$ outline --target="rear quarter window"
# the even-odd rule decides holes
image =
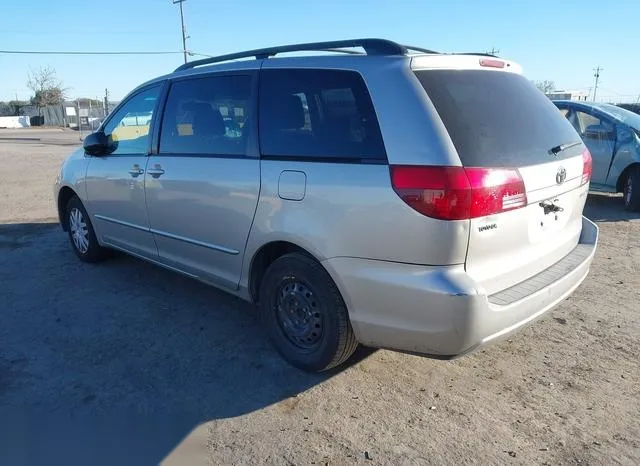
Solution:
[[[387,161],[378,123],[370,96],[362,77],[357,72],[336,70],[296,69],[269,69],[261,71],[259,106],[259,131],[262,156],[297,158],[304,160],[319,159],[353,161],[374,160]]]
[[[483,167],[515,167],[539,164],[577,155],[582,149],[567,150],[554,157],[550,153],[551,148],[561,144],[578,141],[580,137],[551,101],[523,76],[515,73],[479,70],[416,70],[415,74],[433,103],[453,142],[463,165]]]

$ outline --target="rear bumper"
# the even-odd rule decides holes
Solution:
[[[583,217],[581,234],[578,246],[563,259],[535,276],[508,289],[489,295],[464,271],[464,266],[434,267],[352,258],[333,258],[323,262],[340,289],[348,307],[353,328],[359,341],[365,345],[444,357],[452,357],[467,353],[498,339],[503,338],[547,312],[572,293],[586,277],[597,246],[598,228],[594,223]]]

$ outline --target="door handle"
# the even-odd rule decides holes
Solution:
[[[151,175],[153,178],[157,178],[164,174],[165,172],[159,164],[155,164],[153,168],[147,170],[147,174]]]
[[[140,168],[140,166],[136,164],[129,170],[129,174],[133,177],[135,178],[144,173],[144,170]]]

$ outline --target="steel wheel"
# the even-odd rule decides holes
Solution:
[[[291,252],[276,259],[270,264],[260,282],[259,297],[261,320],[274,346],[283,357],[294,366],[309,372],[324,371],[343,363],[352,355],[358,344],[351,326],[347,308],[337,287],[327,272],[320,263],[308,255],[300,252]]]
[[[625,199],[625,203],[627,206],[631,206],[633,198],[633,178],[630,176],[628,176],[626,182]]]
[[[74,245],[81,254],[86,254],[89,248],[89,232],[83,214],[79,209],[74,207],[69,214],[69,227]]]
[[[312,350],[318,347],[321,341],[323,332],[323,321],[316,296],[311,288],[294,277],[281,284],[276,295],[275,310],[280,327],[289,341],[299,348],[306,351]]]

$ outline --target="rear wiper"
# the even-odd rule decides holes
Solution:
[[[582,144],[582,141],[576,141],[574,142],[566,143],[555,146],[551,148],[549,152],[554,155],[556,155],[565,150],[572,147]]]

